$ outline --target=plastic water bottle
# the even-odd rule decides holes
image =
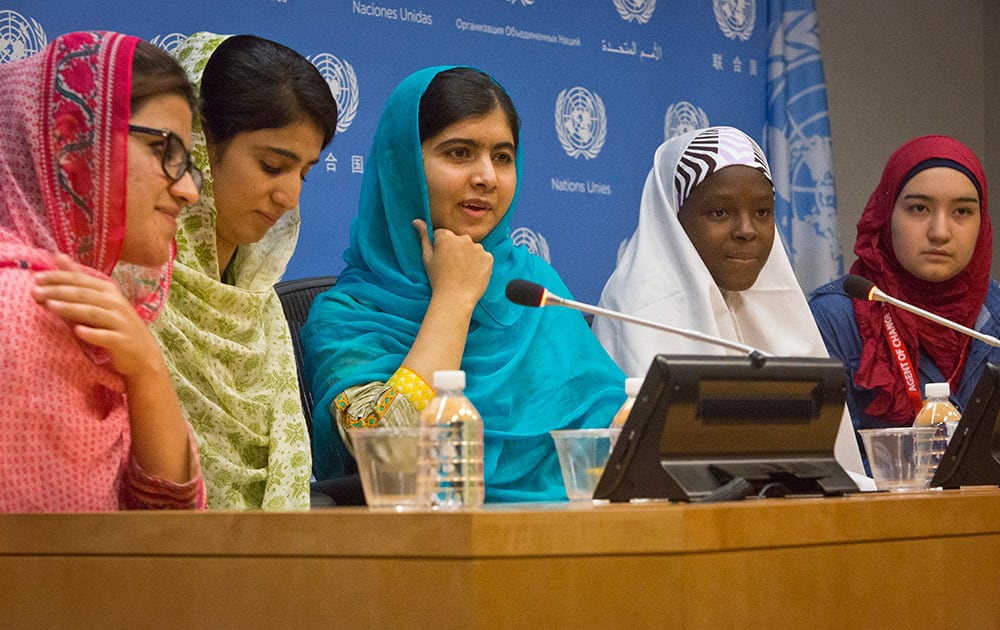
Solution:
[[[420,415],[421,430],[418,445],[418,492],[431,507],[443,509],[474,508],[483,505],[485,494],[483,452],[483,425],[480,415],[464,394],[465,372],[460,371],[435,371],[432,384],[437,393]]]
[[[950,400],[950,387],[948,382],[942,383],[928,383],[925,387],[925,401],[914,422],[914,426],[936,426],[940,424],[952,422],[957,423],[962,418],[960,413]]]
[[[928,383],[925,387],[925,401],[912,426],[937,427],[929,447],[930,454],[925,484],[929,484],[947,448],[950,435],[961,418],[961,414],[950,400],[950,385],[946,383]]]
[[[620,427],[625,423],[635,402],[644,379],[642,378],[627,378],[625,382],[625,390],[627,398],[616,413],[611,424],[612,427]]]

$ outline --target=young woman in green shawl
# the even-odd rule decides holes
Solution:
[[[257,37],[196,33],[187,39],[176,54],[200,93],[200,119],[194,127],[194,161],[206,174],[201,200],[180,215],[173,285],[168,306],[153,328],[162,345],[182,406],[195,432],[204,472],[209,508],[308,509],[311,466],[308,435],[300,401],[294,356],[280,301],[274,291],[295,248],[299,227],[298,199],[304,177],[335,133],[337,106],[324,79],[310,62],[288,47]]]
[[[435,370],[464,369],[467,377],[466,393],[484,420],[486,497],[488,501],[565,501],[566,495],[549,429],[606,427],[624,398],[624,377],[594,338],[583,316],[568,309],[530,309],[510,303],[504,295],[506,284],[517,277],[534,281],[563,296],[570,294],[552,266],[511,241],[510,227],[522,162],[518,116],[508,94],[488,75],[470,68],[437,68],[424,69],[404,79],[392,94],[380,120],[365,171],[358,214],[353,220],[345,268],[334,288],[316,297],[303,332],[306,371],[314,395],[313,449],[318,479],[343,475],[347,453],[342,438],[348,426],[413,425],[432,392],[428,385]]]

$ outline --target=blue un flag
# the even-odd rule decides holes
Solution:
[[[775,186],[775,220],[800,284],[807,293],[843,274],[843,259],[839,243],[829,117],[824,72],[820,49],[814,0],[768,0],[769,44],[767,68],[767,123],[764,138]]]

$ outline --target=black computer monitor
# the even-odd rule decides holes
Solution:
[[[978,383],[932,479],[930,485],[934,487],[953,488],[964,486],[987,485],[1000,486],[1000,398],[1000,366],[988,362],[986,368]]]
[[[859,490],[834,457],[834,445],[843,413],[846,393],[844,366],[834,359],[769,357],[761,365],[747,357],[725,356],[681,356],[657,355],[652,362],[631,413],[622,430],[597,487],[593,498],[620,501],[663,498],[679,501],[705,500],[734,480],[742,480],[755,492],[779,489],[778,494],[807,495],[837,495]]]

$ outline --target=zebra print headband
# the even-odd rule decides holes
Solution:
[[[732,127],[711,127],[700,132],[689,144],[678,162],[674,176],[674,187],[676,198],[675,212],[679,210],[693,190],[712,174],[728,166],[743,165],[759,169],[773,183],[767,162],[762,150],[753,139],[741,131]]]

